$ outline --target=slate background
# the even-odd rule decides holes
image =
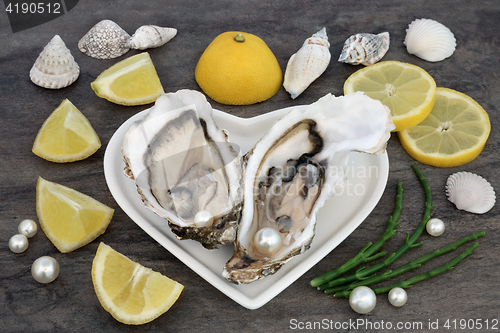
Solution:
[[[496,190],[500,188],[498,171],[500,65],[499,60],[500,3],[496,1],[331,1],[279,0],[274,1],[240,0],[102,1],[82,1],[65,15],[37,27],[13,34],[4,9],[0,4],[0,324],[2,332],[104,331],[109,332],[155,331],[243,332],[292,330],[291,319],[301,322],[328,321],[346,323],[362,319],[372,323],[422,322],[421,332],[429,331],[429,322],[439,321],[439,331],[459,331],[459,319],[482,319],[483,325],[481,332],[498,331],[500,324],[491,330],[491,322],[500,320],[500,293],[498,285],[500,272],[499,205],[483,216],[459,211],[446,199],[444,188],[447,177],[457,171],[472,171],[488,179]],[[325,26],[331,43],[332,60],[326,72],[294,101],[283,88],[270,100],[251,106],[227,106],[211,101],[213,107],[240,117],[251,117],[288,106],[312,103],[327,93],[341,96],[344,79],[361,67],[342,64],[336,61],[345,40],[353,33],[390,31],[392,45],[383,60],[398,60],[421,66],[433,76],[438,86],[456,89],[474,98],[490,115],[492,131],[482,154],[474,161],[461,167],[441,169],[417,163],[428,180],[433,191],[434,207],[432,216],[445,220],[447,231],[438,239],[423,233],[424,245],[405,254],[394,267],[474,232],[484,230],[487,236],[479,240],[479,248],[451,272],[420,283],[408,291],[409,302],[401,308],[391,307],[385,295],[379,295],[377,307],[369,315],[359,315],[352,311],[347,300],[338,300],[317,291],[309,286],[310,280],[354,256],[367,241],[376,239],[382,232],[393,209],[397,181],[404,182],[404,206],[397,233],[384,247],[390,254],[401,245],[407,232],[413,233],[423,213],[423,192],[409,165],[415,162],[402,148],[396,135],[391,138],[388,147],[390,171],[387,187],[378,205],[358,229],[332,252],[274,299],[260,309],[248,310],[228,298],[187,267],[139,228],[118,206],[108,190],[103,173],[103,158],[106,146],[114,132],[126,119],[150,106],[123,107],[99,98],[91,91],[90,84],[105,68],[139,51],[132,51],[115,60],[97,60],[82,54],[77,47],[78,40],[96,23],[103,19],[112,19],[131,34],[141,25],[153,24],[178,28],[178,35],[166,45],[149,51],[166,93],[185,88],[199,90],[194,78],[194,68],[205,47],[221,32],[239,30],[256,34],[264,40],[275,54],[283,71],[289,58],[311,34]],[[152,322],[138,327],[130,327],[117,322],[101,306],[93,290],[90,273],[93,257],[101,240],[131,258],[184,284],[185,288],[179,300],[168,312]],[[60,254],[40,229],[24,254],[13,254],[8,247],[8,240],[17,230],[18,223],[25,218],[37,219],[35,207],[35,187],[38,176],[74,188],[114,208],[116,213],[106,232],[90,244],[69,254]],[[68,164],[51,163],[32,154],[31,149],[36,133],[45,119],[65,98],[69,98],[88,118],[102,141],[102,148],[85,160]],[[29,71],[41,50],[55,34],[60,34],[81,68],[81,76],[72,86],[59,90],[47,90],[30,83]],[[449,58],[439,63],[430,63],[408,54],[403,42],[408,24],[416,18],[433,18],[449,27],[457,39],[457,51]],[[31,278],[30,269],[32,262],[41,255],[52,255],[61,264],[61,275],[49,285],[40,285]],[[458,254],[453,253],[429,262],[419,273],[440,266]],[[340,332],[386,331],[360,326]],[[447,319],[452,321],[451,330],[446,330],[443,325]],[[457,330],[452,329],[456,318]]]

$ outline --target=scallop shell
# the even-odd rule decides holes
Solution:
[[[449,176],[446,185],[446,193],[448,197],[448,200],[455,204],[458,209],[478,214],[482,214],[487,212],[494,206],[496,197],[493,187],[491,186],[489,182],[480,176],[469,172],[458,172]]]
[[[288,62],[285,73],[283,86],[291,95],[294,100],[297,97],[315,80],[326,70],[330,61],[331,55],[329,51],[330,44],[326,32],[326,28],[323,28],[305,41],[300,49],[296,53],[292,55]]]
[[[342,51],[338,60],[340,62],[348,63],[354,65],[362,64],[366,66],[376,63],[385,55],[389,48],[390,41],[389,32],[384,32],[376,35],[375,34],[361,33],[350,36],[345,42]]]
[[[130,48],[127,43],[131,36],[117,24],[110,20],[103,20],[95,25],[82,37],[78,43],[80,51],[89,56],[99,59],[110,59],[118,57],[124,54],[130,50]]]
[[[80,71],[79,67],[71,53],[59,35],[55,35],[39,55],[30,71],[30,78],[32,82],[39,86],[51,89],[59,89],[70,85],[78,78]]]
[[[429,19],[417,19],[409,24],[404,42],[407,48],[408,53],[413,54],[425,60],[432,62],[437,62],[449,57],[454,53],[456,46],[456,40],[452,32],[444,25],[436,21]]]
[[[165,44],[173,38],[177,33],[177,29],[173,28],[166,28],[153,25],[145,25],[138,28],[126,44],[132,49],[136,49],[143,50],[149,48],[154,48],[159,47]]]

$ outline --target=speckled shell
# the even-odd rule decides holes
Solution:
[[[366,66],[376,63],[385,55],[389,48],[390,41],[389,32],[382,32],[384,33],[377,34],[361,33],[350,36],[345,42],[342,51],[338,60],[340,62],[348,63],[354,65],[362,64]]]
[[[32,82],[39,86],[51,89],[59,89],[71,85],[78,77],[81,70],[71,54],[71,53],[59,35],[55,35],[39,55],[30,71],[30,78]]]
[[[172,39],[176,34],[178,29],[172,28],[166,28],[153,25],[145,25],[138,28],[126,44],[132,49],[136,49],[143,50],[149,48],[154,48],[159,47],[165,44]]]
[[[110,59],[118,57],[129,51],[131,49],[127,45],[128,40],[130,39],[130,35],[117,24],[110,20],[103,20],[92,27],[80,40],[78,44],[80,51],[89,56],[99,59]]]
[[[283,86],[291,95],[294,100],[297,97],[315,80],[326,70],[331,59],[331,55],[329,51],[330,43],[329,44],[325,28],[323,28],[305,41],[300,49],[296,53],[292,55],[288,62],[285,73]]]
[[[406,32],[406,36],[404,42],[407,48],[408,53],[413,54],[425,60],[432,62],[437,62],[449,57],[454,53],[456,46],[456,40],[452,32],[444,25],[436,21],[428,19],[417,19],[410,23]]]
[[[458,209],[478,214],[483,214],[489,211],[494,206],[496,199],[495,193],[493,188],[489,182],[480,176],[469,172],[458,172],[449,176],[446,185],[446,193],[449,201],[455,204]]]

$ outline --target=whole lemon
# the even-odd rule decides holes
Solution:
[[[263,40],[253,34],[235,31],[231,31],[220,34],[212,41],[201,56],[195,70],[195,79],[204,93],[214,100],[222,104],[235,105],[247,105],[265,101],[276,94],[282,84],[282,71],[275,56]]]

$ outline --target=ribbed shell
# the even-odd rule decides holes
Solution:
[[[159,47],[165,44],[172,39],[176,34],[178,29],[172,28],[166,28],[153,25],[145,25],[138,28],[126,44],[132,49],[136,49],[143,50],[149,48],[154,48]]]
[[[326,32],[326,28],[323,28],[305,41],[300,49],[296,53],[292,55],[288,62],[285,73],[283,86],[291,95],[294,100],[297,97],[315,80],[326,70],[330,61],[331,57],[329,50],[330,44]]]
[[[78,43],[80,51],[89,56],[99,59],[110,59],[118,57],[129,51],[131,49],[127,45],[128,40],[130,39],[130,35],[117,24],[110,20],[103,20],[95,25],[82,37]]]
[[[456,46],[456,40],[452,32],[444,25],[436,21],[428,19],[417,19],[410,23],[408,29],[406,29],[406,36],[404,42],[407,48],[408,53],[413,54],[425,60],[432,62],[437,62],[449,57],[454,53]]]
[[[389,48],[390,41],[389,32],[384,32],[379,34],[360,33],[351,36],[346,40],[338,61],[355,65],[362,64],[366,66],[376,63],[385,55]]]
[[[478,214],[483,214],[489,211],[494,206],[496,199],[495,193],[493,188],[489,182],[480,176],[469,172],[458,172],[449,176],[446,185],[446,193],[448,197],[448,200],[455,204],[458,209]]]
[[[59,35],[55,35],[39,55],[30,71],[30,78],[32,82],[42,87],[53,89],[59,89],[70,85],[78,78],[80,71],[78,64],[75,61],[70,51],[66,46],[64,42]]]

